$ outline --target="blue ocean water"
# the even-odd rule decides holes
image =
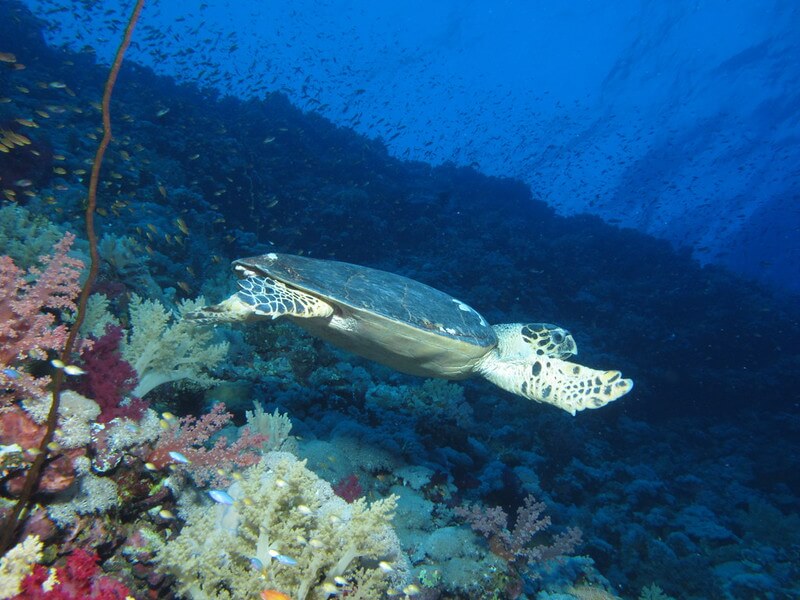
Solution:
[[[108,298],[107,313],[132,341],[138,296],[177,312],[185,299],[219,302],[236,290],[231,260],[276,252],[365,265],[424,282],[468,304],[490,323],[555,323],[573,333],[581,366],[620,371],[635,382],[632,392],[602,408],[572,414],[507,393],[478,378],[455,382],[409,377],[331,346],[283,321],[217,327],[185,338],[228,343],[225,354],[139,394],[156,412],[199,417],[221,400],[240,426],[254,403],[292,419],[293,453],[340,492],[377,500],[397,493],[398,589],[367,597],[478,598],[795,598],[800,596],[799,442],[800,438],[800,218],[798,160],[799,11],[791,2],[628,2],[616,3],[410,2],[397,5],[351,2],[146,2],[110,104],[114,136],[101,173],[96,224],[100,238],[100,274],[93,291]],[[25,264],[25,247],[47,249],[52,231],[77,233],[76,252],[88,258],[83,212],[94,151],[102,134],[98,100],[131,8],[129,2],[5,2],[0,17],[0,177],[4,206],[0,253]],[[144,529],[167,545],[188,522],[186,503],[208,504],[148,473],[148,442],[141,442],[124,460],[37,501],[57,524],[48,530],[49,561],[80,547],[97,547],[104,572],[119,578],[134,593],[197,596],[173,570],[157,581],[141,575],[159,562],[155,540],[137,555]],[[80,513],[86,536],[71,536],[47,506],[79,501],[98,480],[117,486],[119,502]],[[152,477],[162,509],[178,515],[173,527],[152,511],[154,492],[126,488],[131,475]],[[357,575],[350,571],[314,598],[355,595]],[[44,376],[43,366],[28,355],[5,368]],[[15,499],[12,470],[3,474],[3,511]],[[528,497],[543,502],[549,525],[535,519]],[[263,586],[296,598],[299,592],[266,577]],[[279,548],[284,573],[296,558]],[[430,329],[447,330],[453,323],[426,321]],[[7,426],[2,445],[20,442]],[[133,388],[116,408],[125,413]]]

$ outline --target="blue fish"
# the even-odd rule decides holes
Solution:
[[[231,505],[234,503],[234,499],[226,492],[221,490],[211,490],[207,492],[209,495],[215,502],[226,505]]]
[[[289,566],[293,566],[297,565],[297,561],[293,558],[282,554],[276,554],[273,558],[282,564]]]
[[[5,375],[11,379],[16,379],[20,377],[20,373],[14,369],[12,368],[4,368],[2,371],[4,375]]]
[[[170,451],[168,454],[175,462],[184,464],[188,464],[190,463],[189,459],[179,452],[174,451]]]
[[[271,549],[267,552],[273,559],[285,565],[289,566],[293,566],[297,565],[297,561],[293,558],[279,553],[275,550]]]
[[[263,568],[263,563],[256,557],[251,557],[250,559],[250,563],[252,567],[256,570],[261,571]]]

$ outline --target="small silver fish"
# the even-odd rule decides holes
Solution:
[[[190,462],[188,458],[180,452],[174,451],[170,451],[168,454],[175,462],[185,464],[189,464]]]
[[[215,502],[226,505],[231,505],[234,503],[234,499],[226,492],[221,490],[210,490],[208,493],[209,495]]]
[[[268,552],[271,557],[278,562],[285,565],[289,566],[293,566],[297,565],[297,561],[293,558],[286,555],[281,554],[274,550],[269,550]]]

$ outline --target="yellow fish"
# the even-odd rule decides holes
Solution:
[[[189,230],[187,225],[183,219],[181,218],[176,218],[176,223],[178,227],[184,234],[188,236],[189,234]]]
[[[288,594],[272,589],[266,589],[260,592],[260,598],[263,600],[291,600],[291,598]]]

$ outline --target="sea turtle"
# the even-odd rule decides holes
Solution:
[[[622,378],[620,372],[597,370],[564,360],[577,353],[576,345],[569,331],[547,323],[517,323],[490,325],[475,309],[445,293],[406,277],[375,269],[342,262],[285,254],[271,253],[233,261],[233,267],[239,278],[239,290],[221,303],[196,310],[190,318],[212,323],[287,318],[312,334],[354,353],[412,375],[458,380],[481,375],[501,388],[523,397],[557,406],[573,414],[586,408],[599,408],[632,390],[633,381]]]

